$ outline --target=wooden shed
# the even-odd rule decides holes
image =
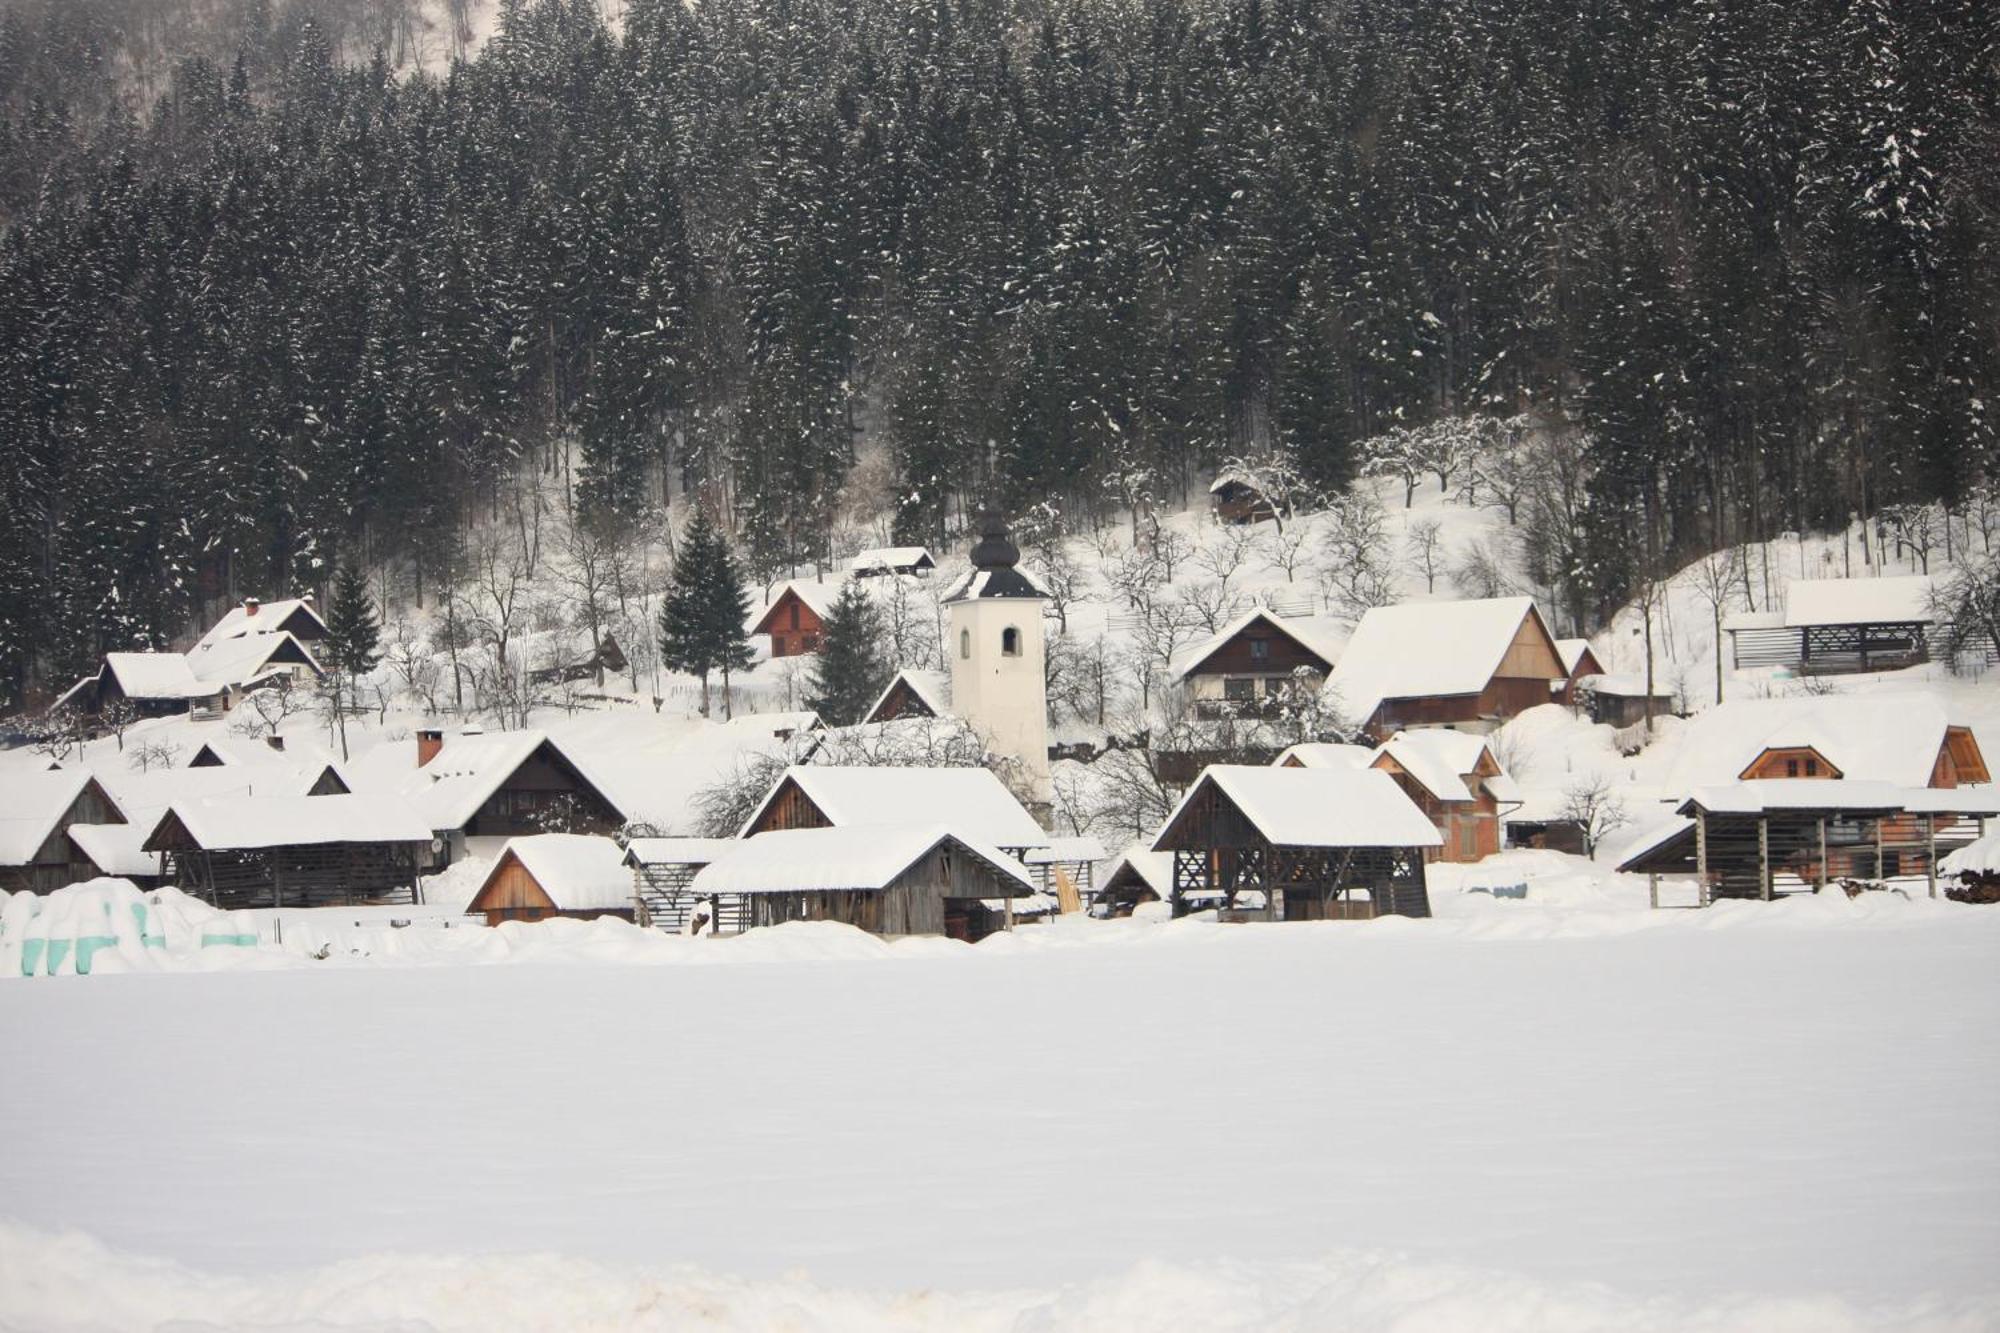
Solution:
[[[73,826],[123,825],[126,815],[94,776],[82,769],[13,770],[0,777],[0,889],[44,893],[112,871],[96,863],[87,850],[68,835]]]
[[[1485,730],[1532,707],[1549,703],[1569,676],[1555,642],[1532,598],[1516,597],[1467,601],[1407,603],[1366,612],[1326,681],[1325,701],[1378,740],[1413,726],[1446,726]]]
[[[1114,860],[1092,898],[1092,915],[1103,918],[1129,918],[1138,906],[1146,903],[1171,901],[1174,890],[1174,853],[1153,851],[1143,841],[1130,847]]]
[[[1277,508],[1249,477],[1225,470],[1212,484],[1209,492],[1212,511],[1217,520],[1225,524],[1239,525],[1271,520],[1277,517]]]
[[[748,633],[769,635],[772,659],[817,652],[826,619],[840,591],[836,585],[793,580],[783,584],[764,610],[752,620]]]
[[[1049,836],[992,772],[984,768],[882,767],[804,765],[788,768],[746,823],[741,836],[791,829],[893,824],[939,825],[977,844],[994,846],[1012,857],[1049,843]]]
[[[926,576],[936,569],[936,561],[926,548],[919,546],[872,548],[858,553],[851,562],[850,567],[853,578],[881,577],[889,575]]]
[[[1648,875],[1655,907],[1662,877],[1694,879],[1702,907],[1722,898],[1770,900],[1791,893],[1815,891],[1842,880],[1922,882],[1936,897],[1938,861],[1951,850],[1983,832],[1985,820],[2000,813],[2000,797],[1990,789],[1909,789],[1867,781],[1762,779],[1696,790],[1677,808],[1677,819],[1665,822],[1629,846],[1618,869]]]
[[[691,887],[696,894],[724,899],[740,895],[746,902],[751,926],[768,926],[797,921],[837,921],[881,935],[938,934],[971,941],[1012,925],[1004,904],[1032,895],[1035,889],[1024,868],[1010,856],[934,825],[858,825],[839,828],[804,828],[759,834],[697,874]],[[1004,905],[998,914],[986,905],[996,900]]]
[[[187,892],[224,909],[416,903],[420,900],[418,872],[433,835],[401,800],[359,795],[228,797],[171,804],[142,845],[146,851],[163,853],[165,878]]]
[[[1233,918],[1240,896],[1249,891],[1261,895],[1260,918],[1278,920],[1362,918],[1393,914],[1428,917],[1424,853],[1441,845],[1439,832],[1387,774],[1379,771],[1214,765],[1207,769],[1168,818],[1152,849],[1174,854],[1174,898],[1177,914],[1189,909],[1189,895],[1220,895],[1225,919]]]
[[[631,922],[637,913],[634,876],[626,864],[624,850],[610,837],[570,834],[540,834],[510,839],[466,909],[468,915],[483,915],[490,926],[509,921],[537,921],[557,917],[585,919],[611,915]]]
[[[1586,638],[1569,638],[1554,641],[1565,673],[1565,679],[1560,687],[1553,689],[1554,701],[1570,707],[1576,704],[1576,685],[1583,677],[1604,674],[1605,668]]]

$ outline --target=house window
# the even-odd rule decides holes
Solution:
[[[1246,702],[1255,698],[1255,680],[1247,677],[1230,677],[1224,679],[1224,698],[1231,701]]]
[[[1268,661],[1270,654],[1270,643],[1268,639],[1249,639],[1249,653],[1252,660],[1261,662]]]
[[[795,630],[800,627],[799,605],[795,602],[788,607],[788,628]]]
[[[1021,637],[1019,629],[1011,626],[1002,630],[1002,656],[1015,657],[1021,656]]]
[[[1805,775],[1808,777],[1814,777],[1818,776],[1818,764],[1816,759],[1809,758],[1805,760]]]
[[[1792,778],[1798,777],[1800,772],[1798,759],[1788,759],[1786,762],[1787,777]]]
[[[961,659],[971,659],[971,637],[969,629],[961,629],[959,648]]]

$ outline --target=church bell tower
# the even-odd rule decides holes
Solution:
[[[972,569],[948,595],[952,708],[978,732],[992,750],[1015,761],[1015,771],[1039,814],[1045,817],[1053,799],[1048,757],[1043,607],[1047,593],[1018,566],[1020,556],[998,511],[990,506],[980,514],[980,538],[971,553]]]

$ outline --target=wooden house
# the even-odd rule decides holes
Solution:
[[[114,703],[125,702],[139,718],[182,715],[194,711],[220,711],[224,704],[225,686],[197,679],[185,655],[175,653],[115,652],[106,654],[96,674],[82,678],[57,700],[57,705],[94,718]]]
[[[740,897],[722,905],[694,894],[693,879],[702,870],[744,845],[740,839],[691,837],[634,837],[626,847],[624,863],[631,871],[637,911],[636,923],[676,933],[736,933],[749,927]]]
[[[318,612],[312,594],[269,602],[250,596],[223,615],[197,642],[196,648],[205,648],[227,640],[258,634],[287,633],[307,644],[319,642],[327,636],[327,627]]]
[[[1441,836],[1422,812],[1385,772],[1216,765],[1206,770],[1168,818],[1151,849],[1174,855],[1174,900],[1177,914],[1189,909],[1190,895],[1220,895],[1224,917],[1231,917],[1245,892],[1259,894],[1263,918],[1289,920],[1361,918],[1392,914],[1428,917],[1424,853],[1441,845]]]
[[[920,546],[907,546],[864,550],[855,556],[850,565],[851,575],[856,578],[880,577],[889,575],[926,576],[936,569],[936,561],[928,550]]]
[[[754,618],[748,632],[753,635],[768,635],[771,646],[770,657],[777,658],[809,654],[817,651],[827,618],[839,592],[838,586],[792,579],[782,584],[765,609]]]
[[[722,902],[740,898],[751,926],[770,926],[796,921],[837,921],[888,936],[932,934],[973,941],[1010,925],[1006,905],[1035,891],[1026,871],[1013,857],[935,824],[894,825],[798,828],[759,834],[695,875],[692,892]]]
[[[1425,729],[1398,733],[1375,751],[1368,766],[1388,774],[1440,832],[1441,846],[1426,854],[1426,859],[1455,863],[1473,862],[1502,850],[1502,815],[1520,804],[1520,796],[1482,735],[1443,729]]]
[[[1576,684],[1583,677],[1605,674],[1605,668],[1586,638],[1556,639],[1555,645],[1566,676],[1561,686],[1553,689],[1553,701],[1569,706],[1577,705]]]
[[[1990,789],[1900,788],[1881,782],[1762,779],[1697,789],[1678,807],[1675,816],[1636,838],[1625,848],[1619,870],[1648,875],[1655,907],[1662,877],[1694,879],[1702,907],[1722,898],[1770,899],[1846,881],[1921,881],[1937,897],[1939,862],[2000,812],[2000,794]]]
[[[1326,681],[1325,701],[1378,740],[1410,727],[1438,726],[1486,731],[1527,709],[1550,701],[1568,675],[1554,640],[1532,598],[1514,597],[1452,602],[1419,602],[1372,609],[1363,616]]]
[[[636,892],[632,872],[628,869],[624,850],[609,837],[569,834],[541,834],[509,839],[467,907],[467,915],[483,916],[489,926],[509,921],[538,921],[554,917],[585,919],[611,915],[630,922],[636,916]]]
[[[1048,835],[991,771],[981,768],[857,767],[807,764],[787,769],[740,831],[743,837],[783,830],[864,825],[917,824],[942,826],[969,842],[995,847],[1013,857],[1049,843]]]
[[[1277,508],[1249,477],[1226,470],[1212,484],[1209,492],[1212,512],[1220,523],[1239,525],[1271,520],[1277,518]]]
[[[419,874],[434,835],[404,802],[369,795],[242,797],[174,802],[142,844],[144,850],[163,854],[165,878],[187,892],[224,909],[402,904],[420,902]]]
[[[70,837],[71,828],[122,825],[127,817],[101,783],[82,768],[46,770],[12,770],[0,776],[0,889],[43,894],[114,871],[93,861],[88,846]]]
[[[404,775],[394,790],[442,843],[436,866],[464,856],[471,839],[508,838],[551,831],[610,834],[623,826],[630,816],[608,782],[576,754],[539,730],[488,733],[470,730],[447,738],[440,729],[426,728],[416,733],[416,769]]]
[[[224,708],[231,707],[244,693],[269,686],[287,688],[297,685],[308,685],[322,678],[324,673],[305,643],[286,630],[268,633],[245,634],[198,646],[186,655],[189,668],[198,680],[219,690]]]
[[[948,680],[943,673],[905,668],[898,671],[862,719],[864,723],[880,723],[908,717],[937,718],[949,714]]]
[[[1281,617],[1262,606],[1244,612],[1212,637],[1177,656],[1176,678],[1188,691],[1200,715],[1213,717],[1226,714],[1253,716],[1280,703],[1286,692],[1303,679],[1315,691],[1332,668],[1335,655],[1328,628],[1318,623]]]
[[[1992,781],[1976,731],[1965,718],[1954,716],[1936,696],[1925,693],[1872,693],[1864,696],[1832,695],[1726,701],[1695,716],[1684,726],[1665,785],[1676,792],[1752,779],[1854,779],[1883,782],[1902,787],[1948,788]]]

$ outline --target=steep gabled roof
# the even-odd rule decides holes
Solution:
[[[1587,655],[1600,670],[1603,664],[1598,660],[1588,639],[1582,638],[1555,639],[1555,646],[1566,675],[1575,676]]]
[[[1372,609],[1364,615],[1327,680],[1325,691],[1349,716],[1361,721],[1373,716],[1384,700],[1477,695],[1492,681],[1523,622],[1531,618],[1553,653],[1557,652],[1532,598],[1526,596],[1465,601],[1426,601]]]
[[[983,768],[806,766],[789,767],[743,827],[746,835],[790,782],[835,826],[902,824],[936,824],[967,839],[1006,848],[1046,845],[1049,837],[992,772]]]
[[[404,778],[399,792],[434,831],[463,828],[524,763],[546,747],[553,758],[576,773],[580,781],[622,819],[630,816],[608,785],[574,754],[537,729],[509,732],[463,734],[447,738],[436,757]]]
[[[730,855],[703,868],[693,880],[692,890],[700,894],[881,890],[943,843],[983,863],[1013,894],[1029,894],[1035,889],[1024,868],[996,848],[934,824],[890,824],[773,831],[744,840]]]
[[[1242,613],[1210,638],[1175,656],[1178,664],[1174,673],[1177,679],[1185,679],[1199,670],[1205,663],[1234,639],[1255,625],[1262,624],[1284,637],[1331,669],[1338,654],[1324,625],[1309,619],[1290,619],[1279,616],[1265,606],[1256,606]]]
[[[788,594],[795,597],[817,617],[824,621],[830,614],[840,594],[843,582],[828,583],[803,580],[786,580],[774,590],[767,605],[760,610],[754,610],[747,632],[753,634],[770,633],[769,620],[786,601]]]
[[[1878,780],[1912,788],[1928,784],[1952,720],[1944,705],[1933,695],[1913,693],[1867,694],[1725,701],[1697,715],[1680,729],[1664,786],[1676,791],[1735,781],[1767,751],[1777,749],[1812,749],[1836,767],[1846,780]]]
[[[897,671],[888,684],[864,715],[863,722],[879,721],[878,714],[900,686],[906,689],[935,717],[944,717],[950,713],[948,694],[948,678],[941,672],[904,668]]]
[[[250,616],[243,605],[232,607],[198,641],[197,648],[205,647],[230,639],[252,634],[273,632],[272,627],[281,627],[295,615],[302,613],[318,626],[321,633],[325,633],[325,625],[311,601],[303,598],[289,598],[260,603],[256,615]]]
[[[0,774],[0,865],[24,865],[31,860],[92,781],[90,771],[81,768],[46,770],[11,770]]]
[[[149,830],[145,825],[129,824],[72,824],[66,832],[70,840],[102,875],[117,877],[160,877],[163,871],[161,854],[142,850]]]
[[[905,568],[935,567],[936,562],[927,548],[920,546],[876,548],[859,552],[850,563],[850,569],[856,572],[893,570]]]
[[[1462,777],[1476,772],[1482,757],[1490,752],[1486,738],[1480,735],[1441,728],[1426,728],[1399,732],[1375,750],[1371,763],[1377,766],[1384,757],[1392,761],[1440,801],[1465,802],[1475,799]]]
[[[1376,750],[1365,745],[1323,742],[1306,742],[1289,746],[1276,757],[1273,765],[1315,769],[1321,768],[1351,770],[1367,767]]]
[[[1143,840],[1131,845],[1114,860],[1103,878],[1103,885],[1106,889],[1122,876],[1129,875],[1138,879],[1149,888],[1163,901],[1172,898],[1174,874],[1174,855],[1170,852],[1152,851]]]
[[[162,816],[142,845],[149,851],[167,850],[178,832],[202,850],[252,850],[285,846],[389,843],[430,843],[433,833],[401,801],[373,796],[344,795],[311,797],[289,796],[176,801]]]
[[[469,913],[481,911],[480,900],[513,858],[525,868],[558,911],[582,911],[630,908],[634,895],[634,882],[621,848],[609,837],[553,833],[512,838],[504,845],[485,881],[466,909]]]
[[[320,675],[319,665],[304,643],[291,633],[282,631],[274,633],[245,633],[195,648],[186,655],[187,664],[195,677],[213,690],[248,684],[271,674],[283,665],[301,662]]]
[[[1213,788],[1243,815],[1270,845],[1319,848],[1430,847],[1443,843],[1438,830],[1387,773],[1372,769],[1352,770],[1283,768],[1268,766],[1210,765],[1165,822],[1152,850],[1174,850],[1176,826],[1184,812],[1204,791]]]

